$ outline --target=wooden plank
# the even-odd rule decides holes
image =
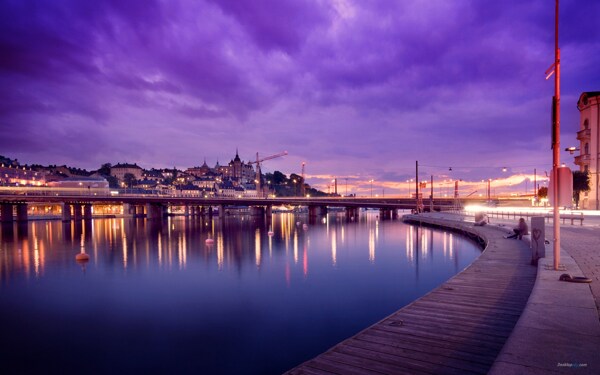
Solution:
[[[427,330],[422,327],[405,327],[404,329],[400,330],[395,327],[382,325],[378,325],[372,328],[397,334],[398,339],[403,339],[403,335],[412,336],[423,337],[452,343],[456,345],[463,345],[466,343],[470,343],[470,345],[478,347],[483,351],[498,350],[503,346],[503,341],[499,340],[489,340],[479,337],[464,337],[459,335],[454,332],[443,332],[432,330]]]
[[[388,374],[392,373],[399,374],[406,373],[410,368],[397,366],[393,364],[379,361],[367,358],[355,354],[342,353],[337,351],[337,347],[332,350],[323,354],[324,358],[334,361],[342,365],[346,366],[346,368],[361,371],[359,374],[363,373],[367,374],[372,373]],[[347,348],[347,345],[342,347]]]
[[[459,313],[463,312],[467,313],[478,314],[476,313],[484,314],[505,315],[507,319],[510,318],[518,318],[521,312],[516,309],[504,309],[506,308],[491,309],[480,305],[463,303],[457,304],[453,304],[449,301],[441,301],[428,299],[426,300],[420,300],[415,304],[413,308],[433,308],[445,311]]]
[[[299,367],[292,370],[289,374],[296,375],[335,375],[339,373],[337,373],[328,371],[321,369],[311,367],[307,365],[308,366]]]
[[[460,352],[457,347],[451,348],[432,347],[425,345],[418,345],[414,343],[409,343],[392,339],[388,339],[378,336],[365,334],[352,340],[348,341],[348,345],[359,346],[373,350],[378,350],[401,357],[414,358],[424,358],[429,362],[433,362],[437,363],[441,362],[454,361],[461,364],[456,366],[458,368],[463,368],[461,363],[469,363],[467,370],[473,368],[489,367],[496,357],[492,356],[485,356]]]
[[[429,347],[429,350],[455,350],[459,347],[457,343],[443,340],[436,337],[429,337],[410,335],[404,335],[400,337],[394,332],[390,332],[374,328],[363,332],[366,334],[383,338],[388,338],[399,344],[415,345],[418,346],[423,345]],[[484,357],[491,356],[495,357],[496,356],[495,352],[496,348],[488,350],[487,352],[482,351],[482,346],[472,342],[463,342],[460,346],[460,351],[470,355],[476,355]],[[362,339],[362,333],[355,337]]]
[[[343,345],[334,349],[335,354],[347,356],[343,358],[353,358],[360,362],[360,366],[367,366],[371,367],[375,363],[378,370],[387,371],[395,373],[402,373],[431,374],[431,367],[429,363],[425,363],[409,359],[410,360],[403,360],[391,355],[385,353],[368,350],[349,345]]]
[[[383,353],[397,357],[396,360],[404,364],[421,362],[423,367],[430,369],[432,364],[437,366],[441,365],[454,368],[458,370],[471,371],[478,373],[485,372],[491,367],[493,360],[482,363],[469,358],[458,358],[446,355],[441,355],[438,351],[424,350],[418,350],[400,347],[383,343],[364,340],[355,340],[348,341],[347,346],[355,347],[379,353]]]
[[[333,360],[326,355],[322,355],[317,357],[303,365],[292,370],[293,371],[304,368],[305,367],[309,367],[313,369],[326,371],[333,374],[340,375],[379,375],[383,373],[350,365],[345,364],[345,363]]]
[[[389,321],[403,321],[412,317],[435,320],[441,322],[455,323],[457,318],[461,320],[460,324],[465,326],[478,327],[482,329],[491,329],[512,330],[514,326],[514,322],[509,322],[500,324],[500,322],[491,322],[480,316],[473,316],[465,319],[464,316],[447,316],[449,315],[433,312],[433,313],[423,310],[418,311],[406,310],[389,318]]]
[[[502,324],[495,324],[496,322],[485,318],[485,316],[476,317],[472,320],[473,316],[464,314],[444,315],[427,315],[426,311],[421,309],[412,309],[387,319],[380,325],[403,326],[421,325],[430,326],[438,326],[455,330],[466,331],[479,330],[486,331],[494,331],[503,332],[512,329],[517,321],[503,321]]]

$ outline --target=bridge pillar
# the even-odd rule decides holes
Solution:
[[[0,206],[0,213],[1,211],[0,217],[0,221],[5,222],[12,222],[13,220],[13,205],[9,203],[2,203]]]
[[[250,209],[250,214],[253,216],[264,216],[265,212],[264,207],[260,206],[251,206]]]
[[[266,207],[266,211],[265,213],[267,217],[267,218],[271,218],[272,214],[272,205],[267,205]]]
[[[224,205],[220,205],[219,208],[219,217],[221,218],[225,218],[225,207]],[[212,209],[209,209],[209,213],[212,212]]]
[[[380,214],[379,215],[381,220],[387,220],[391,218],[391,210],[387,208],[382,208],[378,211],[380,211]]]
[[[136,206],[128,203],[123,203],[122,206],[123,212],[123,216],[127,218],[130,218],[135,216],[136,212]]]
[[[346,207],[345,210],[345,215],[347,220],[357,220],[359,215],[359,208],[353,207]]]
[[[323,216],[327,214],[327,206],[308,206],[309,216],[310,217],[312,217]]]
[[[28,207],[26,203],[20,203],[16,205],[17,217],[17,221],[21,221],[21,222],[29,220],[28,219]]]
[[[62,203],[61,206],[62,217],[62,221],[67,222],[65,221],[70,221],[72,217],[71,214],[71,204],[67,203]]]
[[[83,207],[83,218],[86,220],[91,220],[92,218],[92,204],[84,204]]]
[[[190,216],[190,206],[186,204],[184,207],[184,216]]]
[[[392,218],[393,220],[397,220],[398,218],[398,210],[396,209],[392,209],[391,212]]]
[[[212,206],[208,205],[207,208],[208,218],[212,220],[213,216],[213,211]],[[221,207],[220,212],[222,211],[224,216],[224,207]]]
[[[146,206],[146,218],[149,219],[162,219],[165,206],[159,203],[147,203]]]
[[[81,220],[82,218],[82,205],[78,203],[75,203],[71,206],[73,206],[73,219],[76,220]]]

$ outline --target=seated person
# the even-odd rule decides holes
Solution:
[[[519,221],[518,226],[513,229],[513,234],[509,236],[505,237],[507,238],[511,238],[516,239],[516,238],[521,239],[523,235],[528,235],[528,228],[527,223],[526,223],[524,218],[520,218]]]

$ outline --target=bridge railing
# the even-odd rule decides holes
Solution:
[[[490,211],[486,212],[487,216],[492,218],[509,219],[517,220],[522,217],[524,218],[539,217],[544,217],[547,223],[549,223],[553,220],[553,216],[552,212],[543,212],[521,211]],[[563,224],[570,220],[570,225],[574,225],[574,221],[579,221],[579,224],[582,225],[585,218],[584,213],[561,213],[559,216],[560,220]]]

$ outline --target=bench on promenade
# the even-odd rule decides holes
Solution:
[[[584,225],[583,224],[584,217],[583,213],[581,213],[578,215],[573,214],[567,215],[561,215],[560,218],[561,219],[563,224],[565,223],[565,220],[569,220],[571,221],[571,225],[574,225],[574,221],[577,220],[581,221],[580,222],[580,226]]]

